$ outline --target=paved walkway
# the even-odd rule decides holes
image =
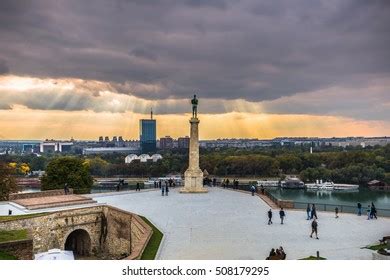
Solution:
[[[265,259],[271,249],[281,245],[285,249],[288,259],[297,259],[313,255],[319,250],[321,255],[329,259],[371,259],[372,251],[360,248],[369,244],[376,243],[378,239],[385,235],[390,235],[390,218],[385,218],[369,221],[362,217],[350,214],[341,214],[339,219],[335,219],[333,213],[318,213],[319,219],[319,240],[309,238],[310,228],[310,222],[305,220],[306,212],[297,210],[288,210],[284,225],[279,224],[278,212],[274,211],[274,224],[268,227],[266,213],[270,207],[257,196],[253,197],[249,194],[220,189],[212,188],[208,194],[181,194],[174,190],[170,192],[168,197],[162,197],[160,192],[156,191],[116,195],[89,195],[101,203],[105,203],[146,216],[165,233],[165,237],[159,257],[163,259]]]

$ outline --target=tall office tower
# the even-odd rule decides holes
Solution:
[[[153,119],[153,113],[151,110],[151,119],[141,119],[140,122],[140,140],[141,152],[144,153],[154,153],[156,150],[156,120]]]

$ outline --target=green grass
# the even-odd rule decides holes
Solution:
[[[314,256],[310,256],[305,258],[299,259],[302,260],[326,260],[326,258],[320,257],[318,258]]]
[[[163,237],[163,233],[157,228],[146,218],[142,216],[140,216],[148,225],[152,227],[153,231],[153,233],[141,257],[141,260],[154,260],[160,245],[161,241]]]
[[[387,244],[379,244],[375,245],[369,245],[365,247],[364,248],[364,249],[368,249],[376,251],[382,249],[387,249]]]
[[[7,252],[0,251],[0,260],[17,260],[17,258],[16,257],[12,255],[7,253]]]
[[[4,216],[0,216],[0,222],[7,221],[12,221],[21,219],[32,218],[46,215],[48,213],[36,213],[34,214],[16,215]]]
[[[0,242],[12,241],[19,240],[27,239],[28,237],[28,233],[26,229],[21,229],[23,230],[14,230],[4,231],[0,231]]]

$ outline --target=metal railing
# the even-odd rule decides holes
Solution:
[[[334,212],[337,206],[339,213],[349,213],[358,214],[358,210],[357,206],[348,205],[344,204],[339,204],[319,203],[314,203],[316,207],[316,211],[321,211]],[[292,201],[294,209],[299,209],[306,210],[308,204],[312,205],[313,203],[311,202]],[[380,216],[384,217],[390,217],[390,209],[380,208],[376,208],[376,214],[379,218]],[[279,199],[266,189],[265,188],[265,193],[274,203],[278,205],[284,199]],[[368,207],[363,207],[362,205],[361,212],[361,216],[367,216]]]
[[[348,205],[344,204],[338,204],[318,203],[314,203],[316,207],[317,211],[321,211],[334,212],[337,206],[339,213],[351,213],[358,214],[357,206]],[[312,205],[312,202],[305,202],[289,200],[285,200],[278,198],[275,196],[265,188],[264,193],[269,199],[279,206],[281,202],[286,201],[293,202],[293,209],[299,209],[306,210],[308,204]],[[234,189],[246,191],[250,192],[251,185],[247,185],[241,184],[235,187],[230,184],[226,188],[230,189]],[[390,217],[390,209],[380,208],[376,208],[378,217]],[[362,207],[361,214],[363,216],[367,216],[368,207]],[[259,187],[256,188],[259,194],[261,191]]]

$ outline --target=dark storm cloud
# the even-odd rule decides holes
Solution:
[[[125,89],[137,96],[148,99],[183,98],[197,92],[201,97],[233,99],[240,98],[250,101],[272,100],[301,92],[318,90],[333,86],[354,88],[363,87],[376,75],[389,80],[390,72],[390,1],[325,0],[321,1],[303,0],[265,1],[255,0],[230,1],[214,0],[170,0],[162,1],[119,0],[115,1],[101,0],[87,1],[69,0],[51,1],[47,0],[25,1],[2,0],[0,4],[0,55],[8,60],[0,65],[0,72],[11,69],[12,74],[45,77],[71,77],[111,82],[121,92]]]

